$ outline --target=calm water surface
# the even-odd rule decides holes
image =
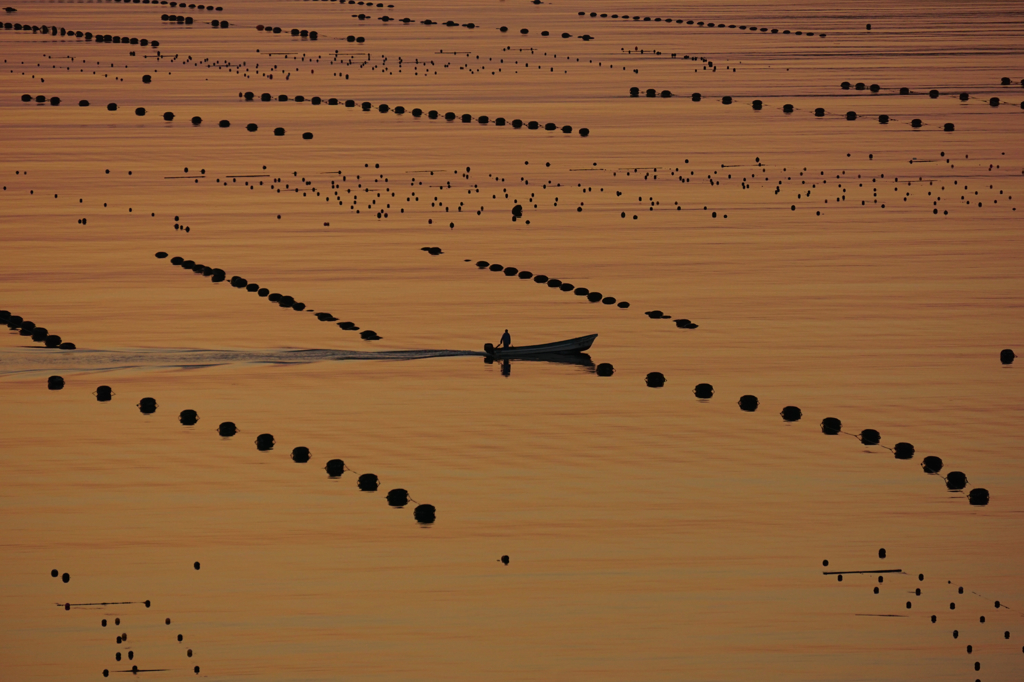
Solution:
[[[89,680],[138,672],[158,679],[561,680],[1019,680],[1024,670],[1024,475],[1019,440],[1021,364],[1001,365],[999,350],[1024,348],[1021,212],[1024,195],[1024,16],[1018,3],[794,4],[480,3],[365,5],[257,0],[212,10],[151,4],[19,2],[0,35],[0,117],[4,130],[0,200],[0,307],[76,344],[77,350],[50,350],[13,330],[0,337],[0,546],[0,656],[6,680]],[[599,333],[586,363],[487,363],[479,350],[508,327],[517,346]],[[306,304],[301,313],[153,257],[157,251],[195,261]],[[475,266],[478,260],[542,274],[631,304],[625,309]],[[158,48],[59,36],[60,28],[160,41]],[[700,325],[694,330],[643,315],[653,310]],[[948,492],[943,474],[965,472],[965,491]],[[384,495],[405,488],[414,501],[393,509]],[[437,507],[434,524],[414,520],[418,503]],[[844,434],[823,436],[822,418],[840,417]],[[922,472],[925,455],[943,459],[942,476]],[[987,507],[967,503],[970,488],[990,491]],[[894,459],[895,442],[913,443],[914,459]],[[350,470],[330,479],[323,466],[338,457]],[[365,472],[380,477],[376,493],[356,487]],[[881,445],[861,444],[861,429],[879,430]],[[803,409],[797,423],[778,416],[787,404]],[[738,409],[741,395],[758,396],[755,413]],[[273,450],[256,450],[260,433],[275,435]],[[194,17],[191,26],[161,20],[162,13]],[[648,372],[665,374],[664,388],[644,385]],[[698,401],[693,386],[707,382],[715,396]],[[309,447],[309,463],[291,461],[295,446]],[[292,28],[318,31],[318,41],[289,35]],[[222,421],[236,422],[238,435],[218,436]],[[178,422],[186,408],[200,415],[194,427]],[[98,385],[113,387],[112,401],[96,401]],[[156,398],[156,412],[140,414],[142,398]],[[63,390],[47,390],[49,375],[65,378]]]

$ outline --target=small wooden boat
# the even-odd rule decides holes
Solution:
[[[484,351],[490,357],[497,359],[506,359],[525,358],[542,355],[580,354],[589,349],[599,334],[593,334],[586,336],[550,343],[534,345],[504,348],[496,348],[491,344],[485,344]]]

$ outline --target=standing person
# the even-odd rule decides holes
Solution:
[[[508,348],[512,345],[511,341],[511,337],[509,333],[508,329],[506,329],[503,334],[499,342],[499,347]]]

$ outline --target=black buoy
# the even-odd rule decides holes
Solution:
[[[507,566],[509,564],[510,560],[509,556],[508,555],[504,555],[499,558],[500,562]]]
[[[708,383],[700,383],[693,388],[693,393],[698,399],[705,400],[712,398],[714,394],[714,390],[712,385]]]
[[[794,112],[794,105],[790,104],[784,104],[783,107],[783,113],[789,114]]]
[[[701,101],[701,94],[698,92],[693,92],[691,96],[691,100],[694,102],[698,102]]]
[[[409,503],[409,495],[407,490],[399,488],[391,490],[387,494],[387,500],[389,505],[393,507],[402,507]]]
[[[952,471],[947,474],[946,479],[946,485],[949,490],[961,490],[967,485],[967,477],[963,472],[957,471]]]
[[[873,429],[863,429],[860,435],[861,443],[867,446],[877,445],[880,441],[880,435],[878,431]]]
[[[824,108],[819,108],[814,109],[814,115],[817,117],[822,117],[826,114]]]
[[[98,402],[107,402],[111,400],[113,393],[111,387],[106,385],[102,385],[96,388],[95,395]]]
[[[273,435],[268,433],[258,435],[255,441],[258,451],[267,451],[272,450],[275,444],[275,440]]]
[[[600,301],[604,304],[607,305],[613,305],[615,304],[617,300],[615,297],[607,296]]]
[[[645,379],[646,385],[651,388],[660,388],[664,386],[666,379],[662,373],[658,372],[649,372]]]
[[[292,460],[297,463],[305,463],[309,461],[310,457],[310,451],[308,447],[298,446],[293,449],[291,456]]]
[[[842,430],[842,423],[838,418],[828,417],[821,422],[821,430],[826,435],[837,435]]]
[[[60,376],[55,375],[48,377],[47,384],[49,390],[62,390],[65,385],[65,380]]]
[[[189,426],[194,426],[199,419],[198,414],[195,410],[187,409],[181,412],[179,416],[179,420],[182,425]]]
[[[936,474],[940,472],[943,466],[941,458],[934,456],[928,456],[923,459],[922,464],[925,473],[932,474]]]
[[[378,490],[379,486],[379,478],[374,474],[370,473],[366,473],[359,476],[357,483],[359,490],[366,492],[374,492]]]
[[[142,82],[146,84],[148,84],[152,82],[152,76],[147,74],[142,76]]]
[[[147,110],[143,107],[137,107],[135,110],[135,114],[138,116],[145,116]]]
[[[883,547],[878,550],[878,555],[879,559],[885,559],[887,555],[886,551]]]
[[[612,364],[608,363],[599,363],[596,368],[596,372],[597,376],[606,377],[612,376],[614,373],[614,368]]]
[[[785,406],[780,414],[785,422],[794,422],[799,421],[802,417],[802,412],[800,408],[795,406]]]
[[[202,122],[202,118],[199,116],[196,116],[192,117],[191,122],[194,126],[200,126]]]
[[[1012,349],[1003,349],[1000,353],[1000,360],[1002,364],[1007,365],[1012,364],[1016,356]]]
[[[496,263],[489,266],[489,270],[493,272],[498,272],[503,270],[505,268],[501,265]]]
[[[741,410],[749,412],[753,412],[756,411],[759,405],[759,401],[757,397],[752,395],[744,395],[739,399],[738,404]]]
[[[234,422],[227,421],[222,423],[218,427],[218,432],[221,437],[231,437],[238,433],[238,430]]]
[[[916,450],[912,444],[904,442],[895,443],[894,450],[894,455],[896,459],[908,460],[913,458]]]
[[[163,119],[166,121],[173,121],[175,114],[172,112],[168,111],[163,113]]]
[[[758,111],[762,110],[763,106],[763,102],[760,100],[753,100],[752,104],[752,108],[753,110]]]
[[[329,477],[334,478],[340,477],[344,473],[345,465],[343,460],[339,459],[331,459],[325,464],[325,469]]]
[[[543,284],[547,282],[549,280],[548,276],[541,274],[539,275],[534,276],[533,281]]]
[[[888,124],[890,119],[888,115],[882,114],[883,115],[879,115],[878,120],[880,124]]]
[[[139,402],[138,406],[142,414],[151,414],[155,412],[158,406],[158,405],[155,399],[151,397],[145,397]]]
[[[414,517],[416,521],[422,524],[430,524],[434,523],[436,516],[436,510],[434,506],[429,504],[421,504],[414,508]]]
[[[989,500],[989,493],[987,489],[981,488],[974,488],[968,493],[969,503],[976,506],[984,506],[988,504]]]
[[[917,118],[911,120],[911,127],[914,128],[920,128],[924,125],[921,119],[915,119]]]

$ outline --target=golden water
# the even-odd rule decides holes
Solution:
[[[1021,200],[1024,196],[1023,13],[1018,3],[653,4],[394,3],[394,8],[257,0],[210,11],[139,3],[21,3],[2,20],[159,40],[158,49],[11,30],[0,31],[0,119],[4,130],[0,175],[0,306],[77,344],[77,350],[48,350],[13,331],[0,339],[0,633],[0,679],[89,680],[137,667],[160,679],[211,679],[1018,680],[1024,667],[1024,466],[1019,455],[1020,366],[999,364],[999,350],[1024,347]],[[477,352],[508,328],[517,346],[598,333],[590,359],[615,365],[610,378],[585,365],[512,361],[506,375]],[[381,335],[378,342],[154,258],[159,250],[227,271]],[[546,275],[631,303],[625,310],[474,266],[479,259]],[[992,494],[988,506],[974,506],[919,465],[930,454]],[[884,444],[914,443],[913,461],[818,427],[830,415],[850,434],[877,428]],[[573,126],[572,134],[494,126],[496,117]],[[657,309],[700,325],[691,331],[642,314]],[[415,503],[391,509],[383,495],[406,487]],[[380,476],[378,493],[358,491],[355,472]],[[903,574],[831,576],[821,571],[903,569]],[[416,503],[436,506],[435,524],[414,521]],[[352,471],[330,480],[322,466],[341,457]],[[275,449],[260,453],[252,442],[261,432],[275,435]],[[840,89],[841,81],[881,85],[880,93]],[[23,94],[61,97],[60,106],[20,101]],[[195,17],[191,27],[161,21],[166,12]],[[716,23],[716,28],[652,21],[657,17]],[[787,404],[804,410],[796,424],[778,417]],[[216,425],[231,420],[242,432],[222,440]],[[761,400],[754,414],[735,405],[747,393]],[[650,22],[588,16],[590,12],[652,17]],[[713,399],[697,401],[693,386],[713,383]],[[309,463],[291,462],[294,446],[310,447]],[[287,35],[291,28],[318,30],[318,41]],[[196,427],[178,423],[183,409],[198,411]],[[655,370],[668,378],[660,390],[644,385]],[[139,414],[143,396],[158,400],[155,414]],[[94,389],[111,385],[113,401],[97,402]],[[63,391],[46,390],[49,375],[65,377]]]

